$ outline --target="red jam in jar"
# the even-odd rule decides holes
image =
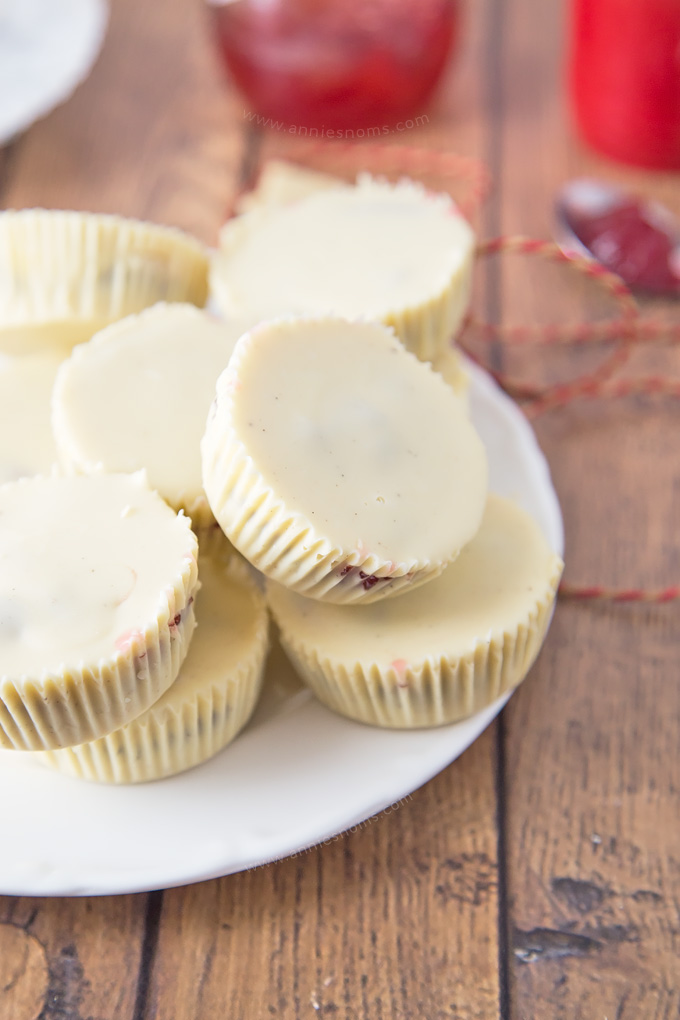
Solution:
[[[680,295],[680,254],[675,240],[657,213],[655,204],[626,196],[604,211],[571,210],[567,218],[568,225],[579,240],[604,266],[616,273],[632,288],[659,294],[675,293]]]
[[[455,39],[458,20],[457,0],[226,0],[208,0],[222,57],[236,85],[253,107],[243,115],[262,126],[320,135],[327,137],[370,137],[427,123],[424,108],[437,83]]]

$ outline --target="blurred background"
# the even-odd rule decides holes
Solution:
[[[495,229],[548,234],[557,166],[560,179],[592,173],[621,184],[640,183],[625,167],[632,162],[658,168],[649,178],[649,190],[672,202],[678,190],[673,172],[680,164],[680,8],[675,0],[569,0],[544,5],[528,0],[235,0],[230,2],[110,0],[107,25],[105,0],[4,0],[0,13],[0,73],[6,77],[4,106],[30,88],[31,73],[58,103],[86,74],[103,46],[89,78],[64,106],[1,148],[3,203],[58,205],[65,180],[83,208],[111,210],[176,223],[212,242],[233,190],[251,172],[256,151],[273,152],[310,138],[375,141],[444,148],[484,162],[500,188],[499,174],[511,174],[515,200]],[[27,119],[47,111],[50,96],[27,101]],[[49,180],[31,181],[36,172],[21,166],[50,166]],[[59,53],[76,68],[58,67],[48,53]],[[128,154],[132,147],[138,156],[133,167]],[[50,73],[62,83],[46,83]],[[486,215],[494,218],[493,198]]]
[[[43,95],[43,118],[13,134],[0,150],[0,201],[5,207],[44,206],[116,212],[182,227],[212,245],[238,194],[253,183],[265,160],[278,155],[351,178],[361,169],[418,175],[432,188],[447,188],[469,213],[481,239],[511,234],[558,240],[576,248],[583,239],[617,271],[665,278],[676,295],[680,263],[676,220],[660,221],[641,201],[652,199],[680,215],[680,3],[671,0],[437,0],[108,0],[6,0],[0,10],[1,73],[10,78],[0,95],[16,97],[32,76],[46,89],[48,72],[62,81],[52,92],[53,111]],[[541,261],[509,257],[479,266],[475,303],[490,321],[542,324],[612,316],[613,305],[597,288]],[[571,218],[565,215],[565,185],[584,176],[620,190],[593,207],[589,192]],[[646,311],[664,320],[677,321],[676,303],[650,296],[640,291]],[[510,359],[522,376],[535,367],[535,353],[519,351]],[[443,174],[420,151],[440,153],[459,161]],[[561,377],[567,361],[551,356],[551,377]],[[46,53],[70,58],[71,68],[54,66]],[[667,371],[666,353],[660,353],[652,368]]]

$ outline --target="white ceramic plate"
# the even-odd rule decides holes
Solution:
[[[265,693],[254,719],[238,740],[213,760],[181,776],[139,786],[111,787],[88,784],[50,771],[26,753],[0,751],[0,893],[34,895],[114,894],[169,887],[228,874],[275,860],[332,837],[404,798],[461,754],[500,711],[507,696],[470,720],[434,730],[386,731],[354,723],[331,713],[302,688],[279,652],[271,657]],[[488,450],[492,490],[515,498],[536,519],[555,551],[563,552],[562,517],[546,464],[528,424],[518,408],[479,369],[472,369],[471,414]]]
[[[87,76],[99,52],[105,33],[108,17],[108,7],[105,0],[0,0],[0,146],[67,98]]]

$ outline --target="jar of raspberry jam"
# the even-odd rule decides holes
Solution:
[[[319,137],[370,137],[408,129],[427,123],[426,106],[443,70],[457,34],[459,0],[208,0],[208,7],[224,63],[245,98],[244,117],[261,126]]]
[[[573,109],[579,129],[585,140],[603,154],[626,163],[660,169],[680,169],[680,0],[573,0],[570,87]]]

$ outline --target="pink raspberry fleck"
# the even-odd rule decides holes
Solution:
[[[404,659],[395,659],[390,664],[391,667],[395,672],[397,676],[397,685],[401,688],[407,688],[409,685],[406,675],[408,668],[408,662]]]
[[[133,644],[135,643],[144,641],[144,636],[142,631],[138,629],[130,629],[119,636],[115,643],[115,646],[118,651],[125,652],[129,651]]]

